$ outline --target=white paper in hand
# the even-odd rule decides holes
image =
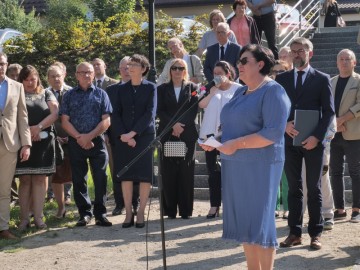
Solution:
[[[217,148],[223,145],[213,137],[215,136],[212,136],[210,137],[206,140],[204,140],[198,139],[198,143],[204,145],[212,147]]]

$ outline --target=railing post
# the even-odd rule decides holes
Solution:
[[[299,7],[299,36],[301,36],[302,32],[302,4],[300,4]]]

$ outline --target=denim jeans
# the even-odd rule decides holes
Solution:
[[[346,157],[346,161],[348,164],[349,172],[352,182],[352,197],[353,201],[352,206],[354,208],[360,208],[360,140],[345,140],[340,132],[335,134],[335,138],[331,141],[330,158],[330,175],[335,207],[337,209],[344,209],[345,205],[344,192],[344,157]]]

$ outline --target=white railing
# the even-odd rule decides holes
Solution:
[[[319,27],[319,21],[321,8],[321,4],[319,0],[313,0],[308,3],[305,8],[302,8],[303,0],[299,0],[288,13],[283,16],[278,22],[278,26],[285,22],[285,21],[291,14],[296,8],[299,12],[299,20],[297,23],[293,23],[289,24],[284,28],[280,31],[278,31],[277,38],[279,47],[288,46],[294,38],[303,36],[311,30],[315,29],[314,24],[315,26],[316,22]]]

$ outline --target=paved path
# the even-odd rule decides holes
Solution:
[[[85,228],[56,228],[26,237],[21,243],[10,247],[4,251],[0,252],[0,269],[4,270],[37,269],[75,269],[79,270],[92,269],[108,270],[117,269],[146,269],[146,259],[145,229],[137,229],[133,227],[129,229],[120,228],[125,215],[109,218],[115,225],[109,228],[96,227],[93,223]],[[208,209],[208,202],[196,201],[193,219],[185,220],[180,219],[172,220],[165,219],[166,239],[167,268],[173,270],[202,269],[206,270],[217,269],[247,269],[243,249],[236,242],[221,240],[222,226],[221,218],[209,220],[205,219]],[[304,244],[295,248],[279,249],[276,256],[275,269],[288,270],[309,270],[356,269],[355,265],[360,256],[360,224],[354,224],[347,222],[338,222],[332,231],[325,232],[322,237],[323,249],[316,251],[309,250],[309,237],[304,233]],[[151,207],[148,230],[148,239],[149,269],[162,269],[162,258],[158,201],[154,201]],[[285,220],[277,219],[278,237],[279,241],[283,240],[288,233],[287,225]]]

